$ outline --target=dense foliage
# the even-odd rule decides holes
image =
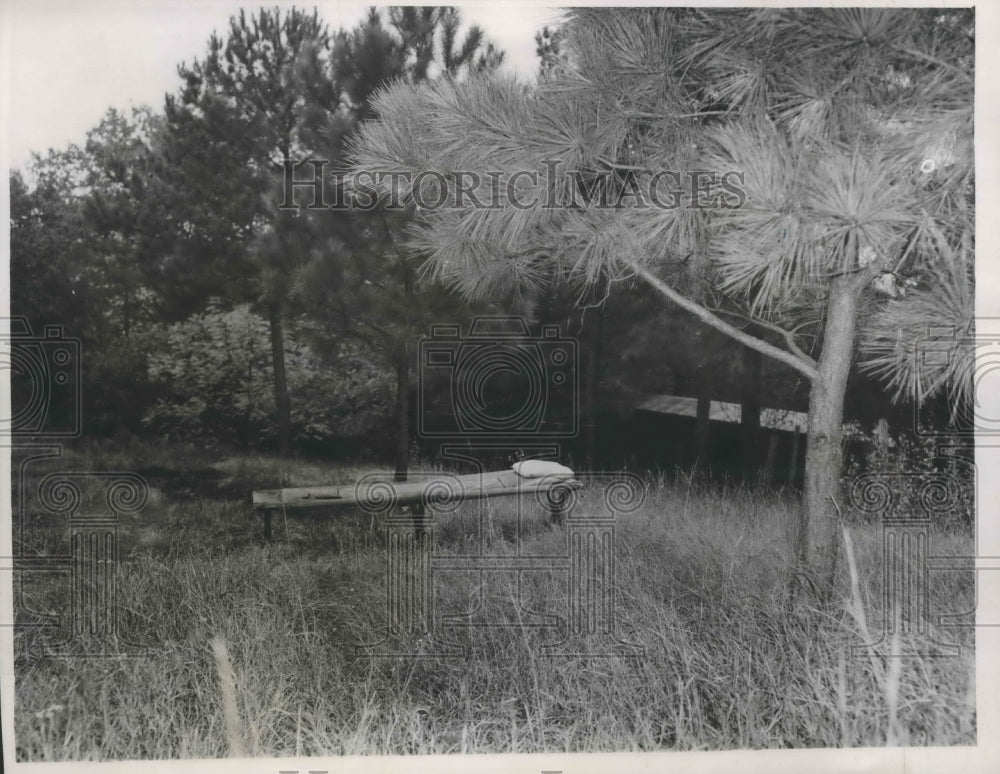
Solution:
[[[266,446],[275,435],[272,363],[268,343],[267,321],[243,304],[225,312],[214,308],[163,328],[157,348],[149,355],[148,367],[159,397],[146,414],[145,424],[160,437],[176,440],[210,440],[247,448]],[[291,418],[294,435],[303,446],[315,446],[320,442],[357,440],[385,428],[391,381],[384,368],[380,368],[361,352],[347,353],[326,363],[291,335],[286,344],[286,368],[290,392],[296,397]]]
[[[465,318],[467,312],[439,284],[417,277],[417,262],[394,245],[407,217],[282,209],[286,165],[322,158],[331,174],[343,158],[343,139],[370,114],[370,96],[388,80],[453,77],[497,67],[504,57],[477,27],[466,28],[456,8],[376,8],[354,29],[331,33],[316,11],[277,8],[236,14],[223,34],[213,34],[203,57],[177,67],[182,85],[167,97],[161,113],[142,107],[127,115],[110,109],[81,145],[35,157],[27,176],[15,171],[11,177],[13,314],[26,317],[37,333],[56,323],[82,346],[83,407],[60,407],[67,414],[83,412],[85,434],[146,433],[292,450],[352,448],[381,456],[410,446],[410,427],[391,423],[401,403],[405,417],[414,352],[407,343],[434,322]],[[385,380],[403,371],[403,386]]]

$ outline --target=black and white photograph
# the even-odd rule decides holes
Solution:
[[[4,763],[11,771],[152,764],[159,771],[511,771],[550,774],[613,770],[923,772],[1000,770],[1000,536],[992,471],[1000,467],[1000,281],[991,268],[1000,169],[994,148],[1000,91],[991,81],[1000,9],[942,0],[911,4],[391,6],[225,0],[10,0],[0,12],[7,89],[1,89],[6,177],[0,332],[0,568],[0,688]]]

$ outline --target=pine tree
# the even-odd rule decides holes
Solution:
[[[360,339],[379,354],[396,375],[394,466],[397,479],[405,480],[410,456],[409,398],[416,353],[412,343],[432,323],[462,314],[465,306],[444,287],[419,276],[420,259],[409,251],[401,239],[414,213],[386,206],[391,202],[381,202],[369,212],[357,214],[350,238],[339,226],[345,214],[339,211],[311,213],[318,231],[328,230],[328,248],[301,272],[297,287],[324,330],[332,329]],[[337,132],[327,135],[323,156],[334,169],[343,165],[352,130],[371,116],[374,96],[394,81],[416,84],[438,80],[459,80],[473,73],[487,72],[499,65],[503,57],[474,25],[461,35],[462,18],[456,8],[394,7],[387,11],[388,22],[375,8],[353,31],[338,33],[333,48],[331,76],[343,86],[347,110]]]
[[[858,342],[898,392],[920,399],[943,387],[968,396],[971,362],[957,336],[941,340],[937,366],[910,357],[930,322],[965,330],[972,318],[973,162],[973,16],[969,10],[807,9],[576,9],[565,26],[571,71],[532,90],[504,76],[397,86],[375,100],[379,121],[364,125],[353,162],[364,171],[467,171],[540,170],[538,182],[521,179],[520,200],[561,196],[562,207],[438,209],[429,213],[410,244],[426,256],[435,274],[473,298],[510,286],[537,287],[553,264],[588,280],[638,277],[702,322],[804,376],[811,384],[805,488],[797,541],[797,558],[822,581],[832,578],[836,556],[844,392]],[[692,275],[741,305],[743,316],[768,331],[766,337],[753,336],[711,310],[701,293],[686,293]],[[695,173],[714,172],[701,191],[656,189],[666,170],[681,174],[684,182],[699,181]],[[806,351],[796,329],[806,321],[823,325],[819,351]],[[606,189],[614,206],[579,196],[580,182]],[[675,207],[651,200],[653,194],[688,199]]]
[[[190,280],[204,287],[200,298],[222,294],[236,301],[250,300],[264,311],[269,321],[279,450],[289,451],[291,407],[285,371],[285,329],[289,318],[288,295],[295,268],[309,260],[309,245],[299,237],[296,215],[278,211],[286,165],[313,155],[309,143],[337,119],[340,97],[339,89],[327,76],[330,36],[316,12],[275,8],[231,17],[227,37],[211,36],[205,58],[178,69],[185,84],[179,95],[169,95],[166,104],[167,139],[159,172],[161,184],[170,194],[170,210],[175,216],[175,241],[163,261],[163,271],[178,288]]]

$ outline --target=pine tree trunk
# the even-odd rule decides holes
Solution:
[[[285,345],[281,305],[277,302],[269,302],[268,307],[270,336],[271,342],[274,387],[277,418],[278,450],[281,455],[286,455],[290,453],[291,428],[290,405],[285,364]]]
[[[859,286],[857,277],[841,276],[832,280],[828,302],[822,351],[818,364],[818,375],[811,387],[808,421],[803,504],[797,539],[797,557],[801,565],[809,569],[824,591],[830,588],[835,575],[839,530],[837,505],[841,503],[840,482],[842,463],[842,429],[845,392],[853,354]]]
[[[409,456],[409,364],[405,347],[399,354],[396,365],[395,443],[394,447],[395,481],[402,482],[407,480]]]

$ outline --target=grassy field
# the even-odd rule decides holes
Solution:
[[[15,638],[17,756],[27,761],[351,754],[687,750],[878,745],[959,745],[976,743],[974,645],[970,627],[933,631],[938,640],[961,644],[960,656],[938,657],[927,643],[909,636],[883,645],[918,656],[902,659],[852,652],[852,647],[878,638],[883,629],[881,550],[878,527],[845,512],[853,562],[843,562],[838,595],[829,603],[789,602],[783,574],[797,499],[792,494],[649,479],[645,504],[615,524],[618,636],[642,649],[641,658],[544,657],[540,646],[559,640],[559,628],[493,625],[441,631],[440,639],[466,648],[465,658],[441,658],[438,643],[416,632],[404,646],[427,658],[355,659],[355,647],[380,641],[386,628],[386,548],[382,527],[363,514],[328,520],[275,519],[275,542],[263,545],[247,511],[252,488],[351,482],[371,469],[217,453],[193,448],[133,448],[126,451],[94,450],[29,464],[23,500],[25,552],[66,553],[66,523],[47,516],[32,492],[48,470],[128,470],[142,474],[152,487],[147,506],[121,523],[117,582],[122,636],[146,649],[144,657],[120,659],[55,658],[44,651],[61,633],[27,625],[39,612],[65,617],[69,599],[66,573],[25,573]],[[434,587],[437,613],[481,612],[494,624],[538,621],[567,609],[564,573],[530,572],[519,585],[513,573],[454,571]],[[567,537],[534,510],[513,540],[519,505],[509,498],[464,506],[435,523],[436,556],[460,555],[480,541],[489,554],[564,555]],[[937,573],[930,587],[932,612],[962,612],[975,604],[972,573]],[[931,533],[930,554],[973,554],[972,531],[953,528]],[[581,493],[580,512],[600,511],[598,486]]]

